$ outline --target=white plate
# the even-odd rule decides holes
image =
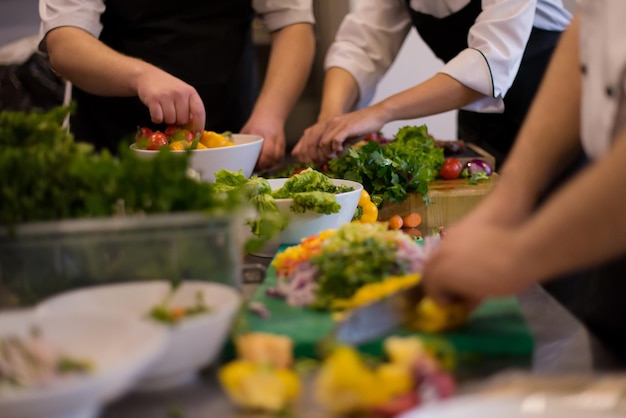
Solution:
[[[177,290],[169,306],[189,306],[195,303],[197,292],[201,292],[207,305],[211,308],[210,312],[188,318],[175,325],[160,324],[149,318],[148,313],[156,306],[162,302],[170,291],[170,283],[161,279],[160,281],[132,282],[90,287],[61,294],[42,302],[38,308],[42,312],[62,312],[68,314],[79,315],[83,312],[120,312],[127,316],[157,325],[168,333],[166,348],[154,364],[142,377],[135,387],[136,390],[145,391],[171,388],[192,380],[198,370],[214,361],[226,341],[233,319],[241,304],[241,297],[238,291],[232,287],[217,283],[198,281],[184,281]]]
[[[0,393],[0,418],[89,418],[97,416],[102,405],[127,391],[165,348],[166,334],[160,327],[141,321],[115,314],[89,313],[78,315],[36,313],[30,310],[4,312],[0,314],[0,336],[18,335],[26,337],[34,325],[40,330],[44,339],[63,353],[91,361],[94,366],[94,371],[86,375],[74,376],[49,386],[18,389]]]

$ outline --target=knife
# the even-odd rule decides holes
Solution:
[[[344,317],[338,323],[335,330],[335,339],[340,342],[352,345],[358,345],[386,335],[390,333],[414,317],[417,304],[425,297],[423,286],[419,283],[390,294],[383,298],[362,306],[353,309],[346,312]]]

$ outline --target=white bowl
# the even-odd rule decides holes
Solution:
[[[249,178],[252,174],[260,154],[263,143],[263,137],[257,135],[241,134],[233,134],[231,139],[236,145],[224,147],[193,150],[190,162],[190,168],[198,172],[203,180],[211,182],[215,180],[214,174],[223,169],[229,170],[235,172],[242,170],[244,175]],[[129,147],[142,158],[150,158],[159,151],[139,149],[134,144]],[[183,153],[186,151],[171,151],[177,153]]]
[[[151,368],[145,373],[134,388],[139,391],[147,391],[171,388],[188,382],[194,379],[198,370],[213,362],[222,349],[228,335],[232,321],[241,304],[241,297],[238,291],[226,285],[216,283],[197,281],[185,281],[179,287],[170,302],[170,306],[190,306],[196,301],[197,292],[201,292],[207,305],[211,308],[210,312],[187,318],[174,325],[156,323],[168,332],[168,340],[166,349]],[[166,281],[151,281],[147,282],[132,282],[99,286],[77,290],[58,295],[42,302],[39,307],[43,312],[61,312],[77,314],[81,312],[95,311],[120,312],[155,323],[148,315],[152,308],[163,302],[170,289],[170,284]]]
[[[295,213],[291,211],[292,199],[276,199],[275,201],[280,213],[288,215],[289,219],[288,226],[279,234],[279,240],[281,244],[294,244],[299,243],[302,239],[319,233],[325,230],[338,228],[342,225],[351,221],[354,215],[363,187],[360,183],[347,180],[336,179],[332,179],[333,183],[338,186],[342,185],[353,187],[354,190],[336,195],[337,202],[342,206],[338,213],[328,214],[321,214],[316,212],[308,211],[304,213]],[[288,179],[286,178],[279,178],[277,179],[267,179],[271,187],[274,191],[283,186]]]
[[[8,311],[0,315],[0,337],[14,335],[25,337],[35,325],[42,333],[42,337],[62,353],[91,361],[95,368],[90,374],[73,376],[46,386],[22,388],[0,393],[0,418],[91,418],[97,416],[102,405],[127,391],[165,348],[167,334],[159,327],[145,321],[135,320],[117,314],[87,313],[79,315],[57,314],[41,314],[31,310]]]

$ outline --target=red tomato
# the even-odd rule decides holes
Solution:
[[[194,137],[193,133],[189,130],[185,129],[179,129],[173,136],[172,142],[175,141],[180,141],[184,140],[188,142],[192,142],[194,138]]]
[[[181,129],[179,126],[175,125],[168,125],[163,132],[167,138],[171,138],[175,136],[177,132]]]
[[[139,127],[136,133],[135,137],[135,141],[137,142],[143,140],[145,140],[150,137],[153,133],[153,132],[150,128],[144,127]]]
[[[440,170],[440,176],[445,179],[454,179],[458,178],[463,168],[463,166],[460,160],[454,157],[450,157],[445,159],[443,164]]]
[[[151,150],[157,150],[164,146],[168,146],[168,141],[166,135],[159,131],[157,131],[148,137],[148,143],[146,149]]]

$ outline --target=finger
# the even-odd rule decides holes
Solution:
[[[153,102],[155,103],[152,103],[148,106],[152,122],[156,124],[160,124],[163,123],[163,111],[161,105],[157,102]]]
[[[177,124],[176,104],[172,101],[161,102],[161,107],[163,111],[163,121],[168,124]]]
[[[206,113],[205,108],[201,99],[198,94],[193,94],[189,100],[189,107],[192,129],[195,132],[200,132],[204,131],[206,122]]]

